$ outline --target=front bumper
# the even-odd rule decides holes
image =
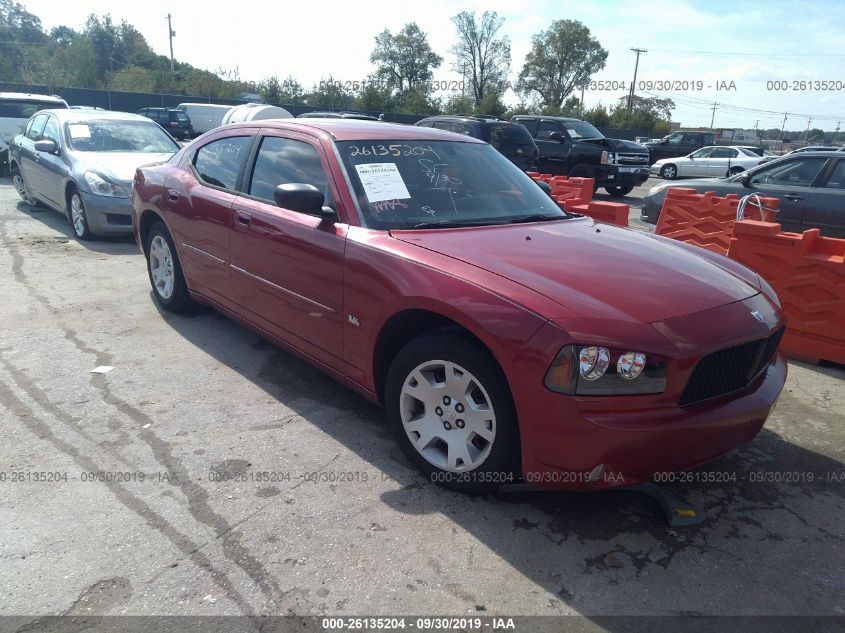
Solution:
[[[638,186],[647,181],[649,174],[649,169],[646,165],[640,166],[636,166],[620,165],[611,167],[608,172],[606,181],[601,183],[600,186]]]
[[[784,356],[778,351],[760,375],[744,390],[681,408],[677,403],[697,360],[705,355],[772,332],[783,326],[779,313],[761,294],[752,298],[705,312],[654,324],[653,329],[665,338],[667,346],[676,347],[676,358],[670,361],[667,389],[663,394],[632,396],[565,396],[546,389],[542,382],[549,363],[561,345],[561,330],[549,323],[533,337],[515,374],[509,371],[520,423],[524,480],[528,483],[556,489],[580,490],[629,486],[653,479],[656,475],[690,469],[711,461],[754,438],[763,425],[786,380],[787,366]],[[749,308],[763,308],[762,301],[769,305],[769,326],[765,327],[749,316]]]
[[[129,198],[122,198],[98,195],[86,192],[80,192],[85,209],[85,213],[89,228],[95,235],[132,235],[132,221],[131,216],[132,210]]]

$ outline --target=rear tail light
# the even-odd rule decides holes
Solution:
[[[179,127],[179,123],[177,122],[171,122],[170,125],[170,127]]]

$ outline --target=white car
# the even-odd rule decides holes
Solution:
[[[61,98],[56,96],[35,94],[0,92],[0,173],[5,171],[9,163],[8,152],[9,146],[16,135],[20,134],[30,117],[38,111],[49,108],[67,108],[68,104]]]
[[[659,160],[651,166],[651,174],[667,179],[675,179],[681,177],[728,177],[767,161],[764,157],[755,152],[754,148],[742,146],[709,146],[697,150],[684,157],[667,158]]]

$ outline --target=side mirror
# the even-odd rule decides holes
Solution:
[[[543,181],[536,181],[536,183],[545,193],[551,197],[552,193],[552,189],[551,187],[547,182]]]
[[[336,216],[335,211],[329,207],[324,206],[324,195],[318,188],[311,184],[299,183],[288,183],[277,186],[274,191],[274,200],[279,207],[328,219]]]
[[[37,152],[40,152],[54,154],[58,152],[58,148],[56,143],[52,140],[41,140],[35,142],[34,147]]]
[[[749,186],[751,181],[752,176],[753,175],[747,172],[744,172],[740,177],[738,180],[744,186]]]
[[[562,143],[566,141],[562,133],[558,131],[555,131],[551,133],[550,132],[549,139],[554,140],[555,140]]]

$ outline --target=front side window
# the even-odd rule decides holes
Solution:
[[[541,121],[537,129],[535,137],[539,140],[549,140],[552,133],[556,132],[560,132],[560,128],[556,123],[548,121]]]
[[[154,123],[142,120],[116,120],[110,119],[73,121],[65,123],[65,134],[71,149],[84,152],[122,152],[145,153],[174,153],[179,149],[179,145]]]
[[[292,139],[270,136],[263,138],[256,159],[248,190],[249,194],[272,203],[274,199],[274,190],[278,185],[296,183],[313,185],[324,193],[325,205],[334,208],[334,198],[320,157],[316,149],[308,143]]]
[[[698,159],[706,158],[710,157],[714,150],[714,148],[704,148],[693,152],[690,156],[691,158]]]
[[[27,138],[33,141],[41,140],[41,136],[47,119],[47,115],[38,115],[28,124]]]
[[[457,141],[421,141],[379,140],[337,142],[336,145],[361,210],[363,225],[377,229],[408,229],[436,227],[503,224],[534,219],[561,219],[570,217],[523,172],[488,144]]]
[[[44,129],[41,135],[42,140],[50,140],[59,145],[59,126],[57,120],[52,116],[48,116]]]
[[[200,180],[206,184],[233,190],[236,188],[238,176],[252,137],[246,136],[233,136],[216,140],[201,147],[194,156],[193,165]]]
[[[806,157],[780,163],[754,173],[750,180],[750,184],[767,184],[806,187],[811,186],[826,162],[827,158],[820,158]]]
[[[839,160],[832,172],[825,187],[831,189],[845,190],[845,160]]]

